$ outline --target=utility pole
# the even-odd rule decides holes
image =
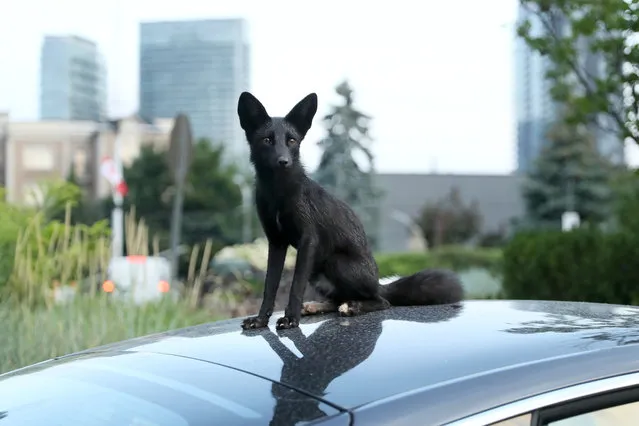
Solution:
[[[116,258],[123,255],[124,236],[123,227],[123,195],[117,187],[113,192],[113,197],[114,207],[112,211],[112,218],[111,222],[112,232],[112,258]],[[121,148],[120,127],[121,122],[119,119],[116,125],[116,130],[114,144],[114,151],[113,160],[116,172],[123,178],[122,173],[122,161],[120,152]]]

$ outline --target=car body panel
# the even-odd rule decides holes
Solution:
[[[423,424],[424,420],[429,424],[447,424],[508,403],[584,383],[639,371],[639,345],[629,345],[558,357],[532,363],[519,365],[420,389],[379,401],[357,408],[353,413],[356,424],[363,424],[372,426],[392,424],[396,426]]]
[[[541,370],[519,386],[533,386],[536,392],[542,392],[546,382],[548,390],[555,388],[558,372],[551,367],[565,357],[592,353],[594,366],[598,355],[605,362],[604,349],[633,346],[639,341],[639,308],[616,305],[564,302],[524,301],[464,301],[459,308],[452,305],[396,308],[349,318],[327,315],[304,317],[298,329],[276,332],[273,325],[279,314],[274,314],[269,328],[247,332],[240,330],[241,318],[203,325],[150,336],[94,349],[98,351],[122,350],[171,354],[199,359],[245,371],[317,396],[337,406],[350,409],[405,393],[427,388],[434,388],[478,376],[546,360],[549,367]],[[570,373],[563,373],[566,383],[615,372],[602,366],[570,378]],[[506,386],[513,376],[497,375],[485,377],[494,387]],[[494,403],[494,393],[483,392],[475,395],[480,406],[483,397],[488,405]],[[634,368],[634,363],[621,365]]]
[[[0,376],[0,411],[5,413],[1,426],[67,425],[152,424],[160,426],[192,426],[216,424],[233,425],[289,425],[329,419],[329,424],[346,426],[350,423],[349,413],[285,386],[242,372],[202,361],[176,356],[137,352],[111,352],[76,355],[39,364]]]

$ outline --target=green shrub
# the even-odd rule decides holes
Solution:
[[[13,269],[17,240],[22,229],[26,228],[34,216],[35,212],[9,204],[4,201],[0,201],[0,290],[3,289],[9,280]],[[4,200],[4,190],[0,188],[0,200]]]
[[[443,247],[433,252],[434,260],[437,264],[443,264],[456,271],[460,271],[467,270],[471,268],[483,268],[494,274],[499,274],[501,270],[502,250],[494,248],[476,248],[454,247]]]
[[[18,232],[14,246],[11,274],[3,289],[2,298],[13,297],[30,306],[52,303],[52,291],[55,284],[68,285],[79,282],[87,276],[94,276],[99,273],[105,274],[110,252],[109,229],[105,221],[98,222],[91,226],[70,224],[70,209],[64,223],[56,221],[44,223],[42,212],[32,216],[26,226]]]
[[[639,257],[639,236],[632,233],[606,233],[593,228],[581,228],[570,232],[550,231],[528,232],[517,234],[504,250],[503,287],[507,297],[516,299],[563,300],[629,304],[639,303],[639,269],[637,261]]]
[[[449,268],[456,271],[465,271],[474,268],[482,268],[487,270],[492,274],[498,275],[501,267],[501,251],[498,249],[474,249],[452,246],[454,247],[444,247],[421,253],[396,253],[380,254],[376,255],[376,259],[380,272],[380,276],[397,275],[403,276],[412,274],[426,268]]]
[[[104,297],[79,296],[70,304],[33,308],[7,301],[0,303],[0,322],[2,329],[0,336],[0,373],[58,356],[117,341],[216,320],[209,312],[191,309],[186,302],[174,302],[167,299],[158,303],[152,303],[139,306],[123,303],[113,303]]]

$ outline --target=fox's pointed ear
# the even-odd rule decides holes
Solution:
[[[262,104],[255,96],[248,92],[242,92],[239,98],[237,110],[242,129],[248,134],[253,132],[270,120],[270,117]]]
[[[296,104],[286,116],[285,119],[289,122],[304,136],[306,135],[312,124],[313,119],[317,111],[318,101],[316,93],[311,93]]]

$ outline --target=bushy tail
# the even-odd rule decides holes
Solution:
[[[464,290],[460,279],[457,274],[449,270],[437,269],[427,269],[406,277],[402,277],[387,284],[383,283],[384,279],[380,280],[380,286],[381,294],[392,306],[407,306],[424,305],[447,304],[460,302],[464,296]]]

